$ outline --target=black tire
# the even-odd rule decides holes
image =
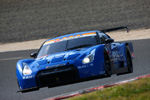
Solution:
[[[132,73],[133,71],[133,67],[131,55],[129,50],[127,46],[126,51],[127,62],[128,72],[128,73]]]
[[[106,73],[104,74],[109,77],[112,75],[111,65],[109,56],[108,55],[106,51],[104,51],[104,58],[105,68],[104,66],[105,70]]]
[[[20,88],[19,83],[17,79],[17,85],[20,90]]]
[[[17,81],[18,91],[20,91],[21,90],[18,80]]]

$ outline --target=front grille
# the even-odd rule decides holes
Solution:
[[[63,66],[52,68],[45,70],[43,70],[39,72],[38,73],[36,77],[37,83],[39,87],[41,87],[46,86],[59,84],[75,80],[79,77],[78,76],[77,69],[72,65],[68,65],[70,66]]]

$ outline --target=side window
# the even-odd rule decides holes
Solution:
[[[110,37],[103,33],[99,33],[100,43],[103,44],[104,44],[106,39],[109,38],[110,38]]]
[[[107,34],[105,34],[107,38],[112,38]]]
[[[101,43],[104,44],[106,39],[106,38],[103,34],[100,38]]]

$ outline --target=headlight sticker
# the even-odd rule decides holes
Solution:
[[[29,64],[23,63],[24,68],[23,69],[22,73],[24,74],[22,75],[28,75],[32,74],[32,71],[28,65]]]
[[[95,49],[93,49],[90,53],[90,54],[85,57],[82,61],[83,64],[87,64],[92,62],[94,60],[95,54]]]

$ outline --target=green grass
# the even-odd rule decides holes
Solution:
[[[74,98],[69,98],[69,100],[150,100],[150,78],[146,78],[138,80],[135,81],[120,85],[112,87],[97,91],[81,95],[82,96],[72,97]]]

